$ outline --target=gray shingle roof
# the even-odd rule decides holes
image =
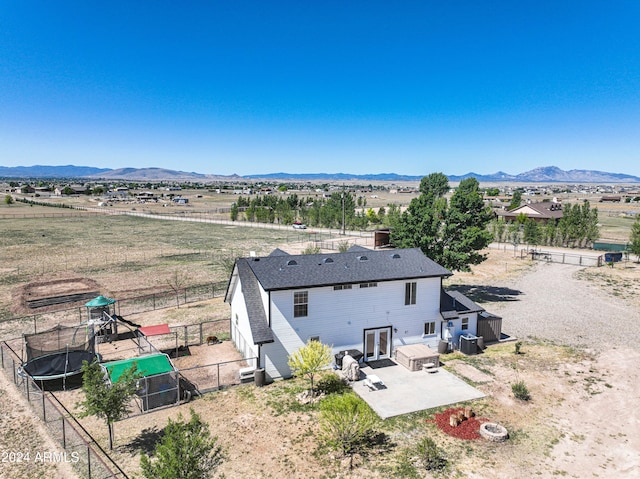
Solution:
[[[269,343],[274,341],[273,333],[269,326],[261,298],[259,287],[257,280],[247,263],[246,259],[240,259],[236,261],[236,266],[240,280],[250,326],[254,343],[257,344]]]
[[[243,259],[265,291],[289,289],[297,289],[342,284],[385,281],[450,276],[452,273],[425,256],[419,248],[390,250],[369,250],[365,248],[358,248],[346,252],[338,253],[282,256],[278,255],[264,257]]]
[[[483,308],[461,293],[457,291],[446,291],[443,289],[441,293],[440,309],[443,316],[446,319],[457,316],[457,313],[462,312],[480,312],[485,310]]]

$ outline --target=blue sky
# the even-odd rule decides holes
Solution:
[[[106,167],[156,167],[215,174],[303,173],[320,172],[426,174],[439,171],[449,174],[506,172],[519,173],[540,166],[557,166],[563,169],[590,169],[640,175],[640,1],[403,1],[304,2],[250,1],[129,1],[125,2],[0,0],[0,166],[71,165]]]

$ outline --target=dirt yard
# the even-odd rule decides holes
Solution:
[[[430,422],[433,411],[381,421],[377,427],[388,440],[372,447],[370,454],[356,457],[354,470],[349,470],[347,462],[318,448],[318,414],[316,408],[299,405],[293,397],[307,386],[301,381],[283,381],[261,388],[247,384],[215,392],[181,406],[127,419],[115,424],[115,459],[131,476],[139,472],[139,451],[149,451],[169,417],[188,416],[190,406],[207,421],[227,453],[220,470],[227,478],[308,477],[407,477],[407,466],[413,464],[410,451],[420,438],[430,436],[442,447],[451,464],[450,477],[483,478],[509,478],[519,475],[544,478],[561,477],[640,477],[640,415],[636,404],[640,396],[640,343],[633,340],[634,326],[640,319],[640,297],[637,293],[640,265],[632,263],[613,268],[583,269],[573,266],[538,263],[513,258],[512,252],[490,251],[490,259],[469,273],[456,273],[447,286],[464,291],[490,311],[503,317],[503,331],[522,341],[521,354],[514,354],[514,341],[490,347],[483,354],[470,357],[452,355],[443,358],[445,365],[488,395],[472,405],[480,415],[506,426],[511,438],[503,444],[459,440],[446,435]],[[4,428],[24,423],[25,429],[35,427],[26,409],[21,416],[3,400],[0,410]],[[107,445],[106,426],[90,417],[82,422],[102,444]],[[532,396],[527,403],[513,398],[511,384],[524,380]],[[180,322],[180,310],[166,310],[161,318],[149,318],[149,322]],[[15,468],[9,477],[50,477],[25,469]],[[184,309],[183,313],[197,316],[202,311]],[[431,477],[427,472],[418,470],[414,477]],[[12,445],[3,441],[3,451]]]

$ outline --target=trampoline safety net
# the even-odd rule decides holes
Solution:
[[[27,361],[30,361],[41,356],[46,356],[58,353],[65,353],[73,351],[85,351],[93,354],[94,350],[93,341],[90,340],[88,330],[86,325],[80,325],[76,327],[70,327],[58,325],[50,330],[24,335],[26,347]]]

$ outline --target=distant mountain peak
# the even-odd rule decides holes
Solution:
[[[383,181],[389,182],[418,181],[425,175],[401,175],[393,173],[366,174],[330,173],[273,173],[257,175],[220,175],[178,171],[156,167],[111,169],[69,165],[59,166],[34,165],[30,166],[6,167],[0,166],[0,178],[21,178],[25,179],[38,178],[69,178],[106,179],[133,181],[160,181],[164,180],[187,181],[231,181],[244,180],[297,181]],[[455,182],[471,177],[475,178],[480,182],[552,182],[575,183],[640,183],[640,177],[624,174],[590,170],[573,170],[565,171],[556,166],[544,166],[515,175],[501,171],[486,175],[470,172],[464,175],[448,175],[449,180]]]

